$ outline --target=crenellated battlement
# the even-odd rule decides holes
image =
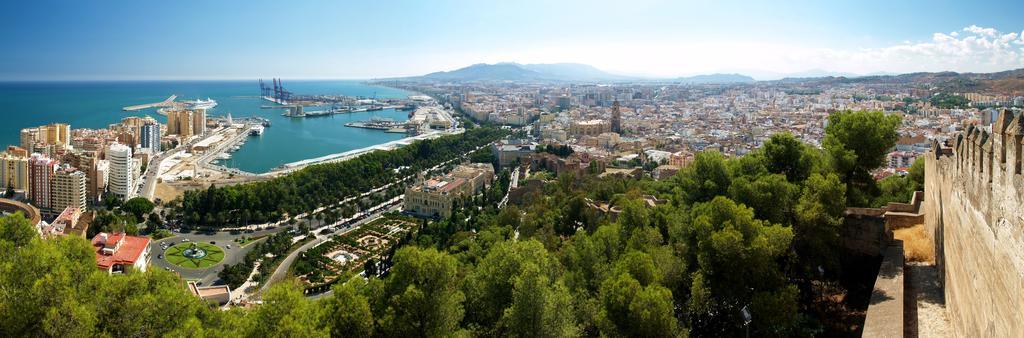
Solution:
[[[957,336],[1013,336],[1024,331],[1024,279],[1024,178],[1022,171],[1024,136],[1024,119],[1005,109],[990,128],[971,125],[953,139],[943,143],[936,142],[925,162],[925,226],[935,243],[937,264],[944,289],[949,317]]]

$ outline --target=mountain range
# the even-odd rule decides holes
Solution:
[[[720,73],[671,78],[658,78],[613,74],[589,65],[576,63],[528,64],[510,63],[489,64],[481,63],[450,71],[435,72],[420,76],[386,79],[381,80],[463,82],[581,82],[585,83],[614,82],[647,82],[697,84],[735,84],[759,82],[750,76],[736,73]],[[1024,95],[1024,68],[1002,72],[986,73],[927,72],[892,75],[885,73],[862,75],[814,70],[780,76],[778,80],[760,82],[816,84],[843,83],[890,84],[926,84],[942,90],[955,91],[976,91],[983,90],[1010,95]]]
[[[489,64],[481,63],[450,71],[435,72],[420,76],[392,79],[388,80],[425,81],[478,82],[627,82],[650,81],[673,82],[697,84],[710,83],[745,83],[756,82],[753,78],[739,74],[714,74],[700,75],[670,79],[659,79],[615,74],[604,71],[592,66],[578,63],[526,64],[510,63],[503,63]]]
[[[554,81],[577,82],[631,80],[632,78],[607,73],[589,65],[572,63],[532,64],[504,63],[489,64],[481,63],[450,71],[443,71],[431,73],[422,76],[402,78],[404,80],[443,81],[468,82],[492,82],[517,81],[550,82]]]

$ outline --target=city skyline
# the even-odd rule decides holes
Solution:
[[[579,2],[494,4],[457,1],[423,3],[401,2],[386,4],[319,2],[291,4],[268,2],[221,2],[196,5],[138,3],[114,1],[101,3],[25,4],[21,9],[3,13],[3,30],[13,32],[9,51],[0,56],[0,80],[82,80],[247,79],[275,76],[297,79],[360,79],[420,75],[437,71],[451,70],[478,63],[584,63],[615,74],[649,77],[671,77],[713,73],[741,73],[763,81],[793,74],[836,73],[856,75],[929,71],[992,72],[1024,67],[1024,26],[1012,17],[1024,4],[1006,1],[975,3],[934,2],[822,4],[802,1],[778,3],[636,1],[628,4]]]

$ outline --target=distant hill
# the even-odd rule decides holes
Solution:
[[[753,83],[757,81],[750,76],[739,74],[717,74],[699,75],[687,77],[682,77],[675,79],[675,82],[695,84],[721,84],[744,83]]]
[[[417,81],[471,82],[579,82],[586,83],[609,82],[667,82],[687,84],[741,84],[759,82],[750,76],[736,73],[719,73],[667,79],[633,77],[609,73],[589,65],[574,63],[531,64],[505,63],[487,64],[481,63],[450,71],[435,72],[421,76],[385,79],[378,80]],[[1013,96],[1024,95],[1024,69],[991,73],[922,72],[895,75],[881,74],[861,75],[815,70],[789,74],[786,78],[770,81],[760,81],[767,83],[791,83],[813,85],[822,85],[846,83],[885,84],[899,84],[923,86],[932,89],[955,92],[984,91]]]
[[[896,84],[926,86],[930,89],[952,92],[964,92],[981,91],[1013,96],[1024,95],[1024,69],[1016,69],[1007,71],[991,73],[924,72],[902,74],[896,75],[875,75],[855,77],[844,77],[788,78],[776,81],[787,83],[800,83],[812,85],[826,85],[832,83]]]
[[[552,64],[527,64],[519,65],[523,68],[543,74],[561,79],[573,79],[579,81],[587,81],[628,80],[635,78],[608,73],[590,65],[574,63],[556,63]]]
[[[435,72],[421,76],[396,79],[397,80],[429,81],[484,82],[524,81],[529,82],[592,82],[628,80],[632,78],[605,72],[589,65],[572,63],[536,64],[503,63],[491,64],[481,63],[450,71]]]
[[[485,64],[481,63],[450,71],[435,72],[418,77],[407,78],[411,79],[434,80],[443,81],[531,81],[551,78],[544,74],[527,69],[517,64],[508,63],[492,64]]]
[[[659,79],[620,75],[607,72],[586,64],[572,63],[528,64],[508,63],[486,64],[481,63],[450,71],[435,72],[421,76],[392,79],[387,80],[424,81],[481,82],[514,82],[518,81],[533,82],[615,82],[638,81],[642,82],[653,81],[661,82],[665,81],[681,83],[701,84],[710,83],[751,83],[756,81],[751,77],[739,74],[714,74],[700,75],[670,79]]]

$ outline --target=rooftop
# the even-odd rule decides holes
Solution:
[[[148,246],[150,242],[150,237],[130,236],[123,233],[108,234],[101,232],[92,239],[92,245],[96,253],[97,266],[102,269],[106,270],[117,264],[128,265],[134,265]]]

